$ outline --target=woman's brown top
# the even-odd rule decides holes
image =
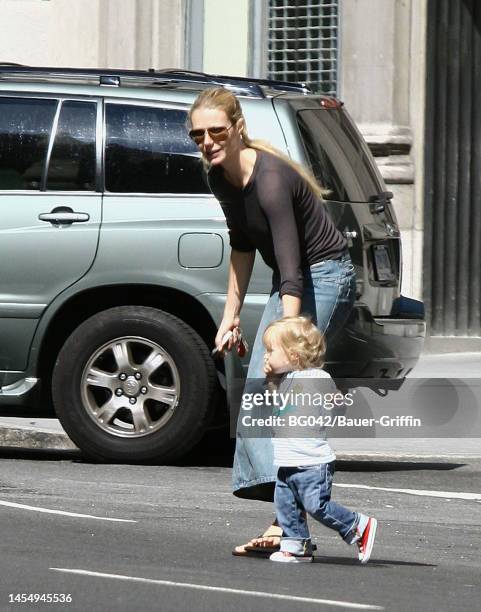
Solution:
[[[221,205],[227,221],[232,249],[244,252],[259,250],[266,264],[274,270],[274,278],[278,280],[280,296],[285,294],[303,297],[303,278],[302,269],[326,259],[337,259],[347,248],[346,240],[333,223],[325,207],[313,193],[301,175],[283,160],[270,153],[256,150],[256,160],[251,177],[244,188],[237,188],[226,179],[221,166],[212,167],[208,175],[209,186]]]

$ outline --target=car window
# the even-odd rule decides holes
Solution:
[[[96,158],[95,140],[96,130],[96,104],[91,102],[69,101],[63,101],[61,108],[55,138],[49,163],[47,181],[47,190],[64,190],[87,191],[95,190]]]
[[[363,201],[367,202],[385,190],[374,161],[365,142],[354,126],[345,112],[336,110],[323,110],[302,110],[297,113],[297,122],[313,172],[320,184],[331,191],[325,198],[338,201]]]
[[[40,190],[45,167],[48,145],[57,104],[57,100],[0,97],[0,190]]]
[[[324,195],[324,199],[339,201],[348,201],[349,199],[346,189],[339,175],[323,147],[321,142],[312,137],[308,126],[301,115],[298,121],[299,128],[311,167],[311,169],[319,184],[324,188],[328,190],[328,194]]]
[[[185,111],[144,106],[113,104],[106,104],[106,115],[105,184],[108,192],[151,193],[210,193],[206,181],[197,147],[189,138],[185,127],[187,116]]]

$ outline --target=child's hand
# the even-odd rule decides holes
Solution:
[[[269,358],[266,352],[264,355],[264,372],[267,377],[271,376],[273,373],[272,367],[271,366],[269,362]]]

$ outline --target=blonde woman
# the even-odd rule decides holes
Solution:
[[[217,348],[222,349],[222,338],[230,329],[234,332],[225,349],[230,351],[237,339],[241,311],[257,250],[273,271],[271,292],[260,323],[252,351],[245,391],[254,392],[264,377],[262,336],[268,324],[284,316],[296,316],[303,312],[309,314],[321,332],[327,334],[328,341],[344,324],[355,300],[355,277],[345,238],[336,228],[322,203],[322,189],[311,174],[267,143],[250,139],[238,98],[225,88],[215,87],[203,91],[194,102],[189,113],[189,134],[199,148],[207,171],[210,188],[222,206],[229,230],[231,251],[226,304],[215,342]],[[237,434],[233,473],[233,488],[235,496],[272,502],[276,475],[273,460],[272,440],[268,438],[250,438]],[[263,535],[235,548],[233,553],[238,555],[273,552],[279,549],[281,530],[275,521]]]

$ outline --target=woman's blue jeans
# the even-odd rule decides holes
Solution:
[[[328,260],[315,264],[304,270],[304,289],[300,313],[309,315],[317,326],[325,335],[328,344],[346,322],[355,300],[356,286],[354,269],[349,254],[345,253],[339,260]],[[278,470],[273,466],[273,450],[271,438],[249,437],[243,436],[238,426],[233,469],[233,492],[238,497],[268,501],[273,501],[274,489]],[[273,287],[259,326],[253,346],[244,393],[261,393],[264,379],[264,348],[262,340],[265,329],[273,321],[283,317],[282,304],[278,289]]]

